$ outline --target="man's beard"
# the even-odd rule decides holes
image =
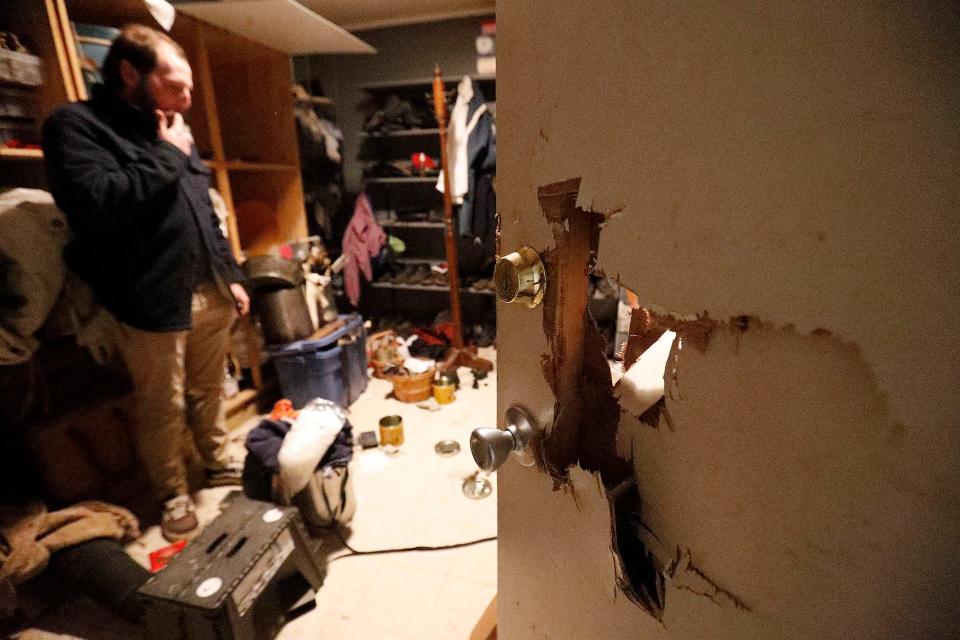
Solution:
[[[140,79],[133,93],[131,102],[146,114],[151,115],[156,111],[156,103],[149,91],[149,81],[146,74],[141,74]]]

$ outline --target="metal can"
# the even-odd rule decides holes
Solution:
[[[455,390],[456,388],[454,384],[440,382],[433,384],[433,395],[438,404],[448,404],[453,402],[455,398]]]
[[[403,421],[401,416],[397,415],[391,415],[381,418],[379,422],[380,442],[380,446],[398,446],[402,445],[404,441],[403,430]]]

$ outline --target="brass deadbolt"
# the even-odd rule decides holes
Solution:
[[[494,281],[498,297],[505,303],[521,302],[530,308],[534,308],[540,304],[544,295],[546,284],[546,275],[544,265],[537,251],[528,246],[522,246],[516,251],[499,259],[496,264],[494,275]]]

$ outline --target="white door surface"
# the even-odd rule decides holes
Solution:
[[[527,407],[540,423],[535,467],[509,460],[499,469],[499,636],[505,640],[615,638],[955,638],[960,633],[960,179],[960,15],[954,3],[748,2],[699,3],[531,1],[498,3],[498,207],[502,227],[501,254],[529,244],[543,255],[548,273],[546,301],[536,309],[501,303],[498,308],[499,416],[515,403]],[[662,371],[650,379],[613,384],[599,337],[585,313],[589,271],[616,278],[637,295],[631,360],[667,328],[677,333]],[[662,377],[665,397],[648,410],[636,395]]]

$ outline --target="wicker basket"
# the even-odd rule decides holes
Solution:
[[[435,370],[431,369],[430,370],[420,374],[395,376],[391,377],[393,387],[394,395],[398,400],[409,403],[422,401],[428,399],[432,393],[432,384]]]
[[[387,380],[391,377],[384,372],[391,367],[402,367],[403,362],[397,352],[397,338],[395,332],[390,329],[373,334],[367,338],[367,349],[369,365],[373,368],[373,377]]]

